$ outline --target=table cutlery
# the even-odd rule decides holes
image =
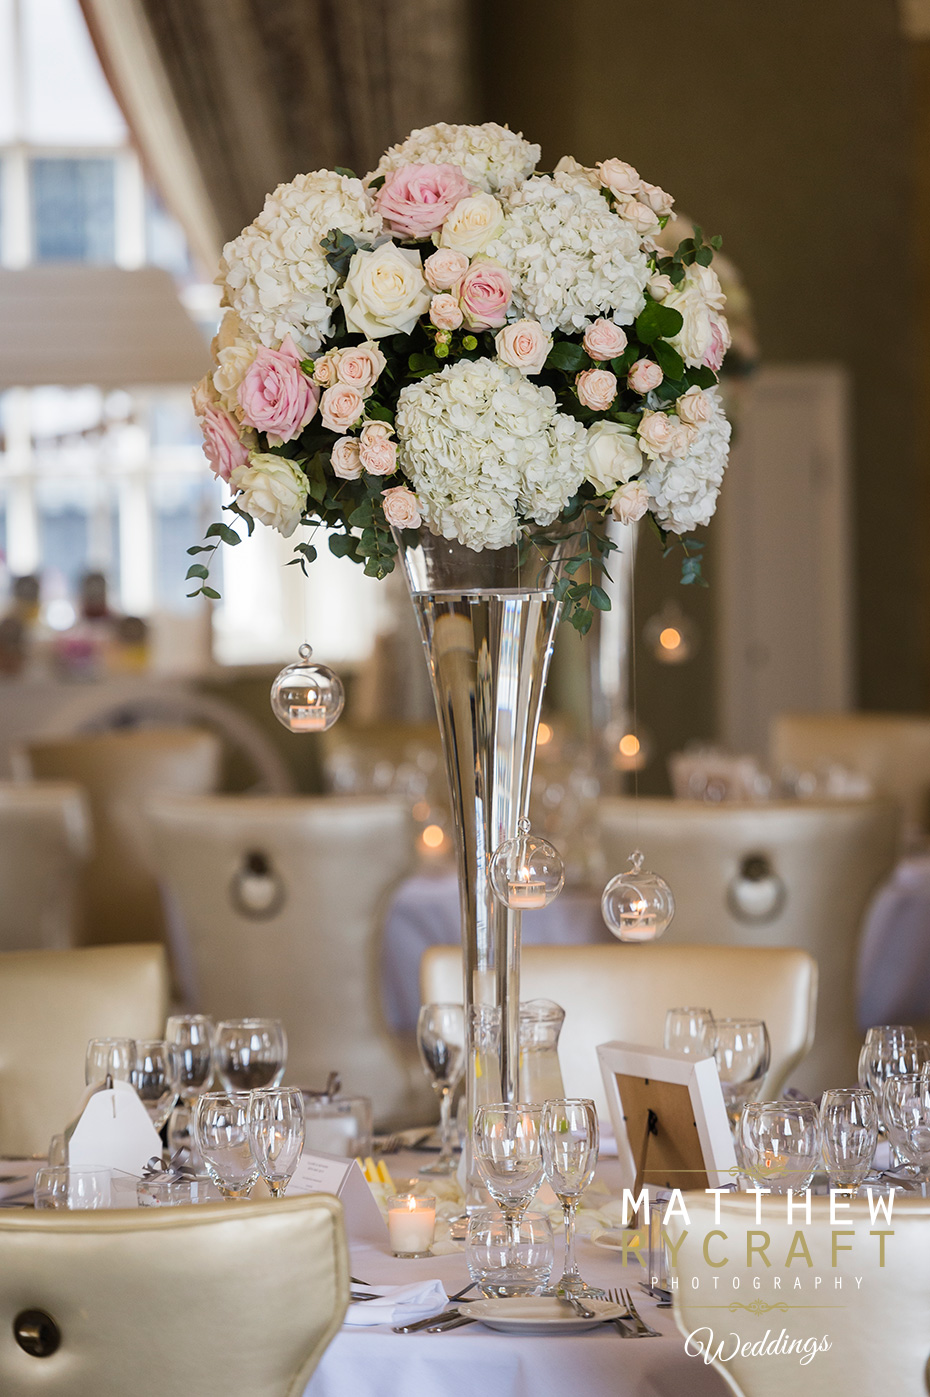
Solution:
[[[647,1294],[655,1299],[659,1308],[667,1308],[672,1306],[672,1292],[665,1287],[657,1286],[651,1286],[644,1282],[639,1282],[640,1288]]]
[[[644,1322],[636,1308],[629,1290],[620,1289],[607,1292],[614,1303],[626,1305],[629,1315],[620,1318],[627,1319],[634,1325],[634,1332],[633,1337],[660,1337],[659,1332]]]
[[[570,1293],[561,1293],[558,1298],[568,1303],[580,1317],[587,1319],[592,1319],[597,1317],[595,1312],[583,1304],[579,1298]]]
[[[444,1321],[450,1321],[460,1317],[458,1310],[453,1308],[406,1325],[393,1327],[391,1332],[399,1334],[409,1334],[426,1330],[430,1327]]]
[[[440,1320],[429,1326],[423,1332],[430,1333],[444,1333],[449,1331],[470,1324],[478,1322],[469,1316],[459,1315],[450,1319],[448,1318]]]

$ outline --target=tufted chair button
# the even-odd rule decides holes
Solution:
[[[28,1309],[19,1313],[13,1321],[13,1331],[16,1342],[25,1353],[38,1358],[48,1357],[57,1350],[61,1342],[61,1332],[56,1322],[46,1312],[36,1309]]]

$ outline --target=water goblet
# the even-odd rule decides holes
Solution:
[[[555,1293],[604,1297],[606,1293],[590,1286],[580,1278],[575,1253],[575,1215],[579,1199],[594,1177],[597,1162],[599,1139],[598,1120],[594,1101],[586,1099],[561,1099],[545,1101],[541,1126],[541,1142],[544,1172],[562,1207],[565,1229],[565,1256],[562,1276],[555,1289]]]
[[[930,1088],[922,1072],[891,1075],[885,1082],[882,1091],[882,1111],[889,1139],[907,1172],[921,1184],[921,1192],[926,1193],[930,1175]]]
[[[819,1110],[814,1102],[757,1101],[747,1103],[741,1111],[737,1136],[738,1158],[743,1172],[755,1183],[768,1188],[771,1193],[802,1192],[810,1187],[822,1154],[822,1134]]]
[[[214,1026],[211,1018],[201,1015],[176,1015],[168,1018],[166,1028],[166,1041],[174,1045],[177,1050],[179,1095],[186,1106],[191,1107],[199,1094],[209,1086],[213,1065],[213,1042]]]
[[[225,1198],[231,1200],[248,1198],[260,1171],[251,1150],[249,1113],[250,1103],[249,1093],[204,1093],[198,1097],[192,1115],[192,1131],[197,1148],[209,1174]]]
[[[465,1241],[465,1257],[470,1275],[484,1297],[493,1298],[538,1294],[547,1287],[554,1261],[554,1245],[551,1225],[544,1213],[525,1212],[516,1225],[516,1238],[513,1225],[496,1210],[479,1210],[469,1216]]]
[[[130,1080],[146,1109],[156,1130],[160,1130],[167,1120],[178,1098],[179,1063],[176,1046],[163,1040],[136,1040],[135,1053]]]
[[[512,1238],[515,1246],[519,1237],[518,1224],[543,1178],[541,1139],[542,1106],[526,1103],[499,1103],[480,1104],[475,1111],[472,1142],[475,1165],[489,1193],[511,1227]]]
[[[834,1089],[824,1092],[820,1107],[824,1154],[831,1188],[849,1190],[854,1194],[863,1183],[870,1169],[878,1137],[878,1111],[873,1093],[867,1086],[849,1089]]]
[[[770,1064],[770,1043],[765,1023],[758,1019],[741,1019],[727,1018],[715,1020],[715,1041],[714,1056],[731,1126],[737,1126],[742,1108],[760,1088]]]
[[[85,1081],[87,1086],[103,1085],[108,1077],[113,1081],[118,1080],[129,1082],[135,1058],[135,1042],[130,1038],[92,1038],[87,1045],[85,1060]]]
[[[300,1088],[269,1088],[251,1092],[249,1108],[249,1136],[252,1155],[274,1198],[283,1196],[300,1159],[304,1144],[305,1133],[303,1096]]]
[[[284,1027],[280,1020],[267,1017],[220,1021],[216,1027],[214,1042],[214,1060],[216,1069],[227,1092],[245,1092],[278,1086],[283,1079],[287,1058],[287,1042]]]
[[[437,1159],[419,1169],[420,1174],[445,1175],[455,1170],[454,1148],[456,1140],[451,1120],[451,1107],[454,1090],[463,1073],[465,1060],[465,1042],[464,1013],[461,1004],[438,1003],[421,1006],[417,1024],[417,1047],[425,1071],[440,1100],[441,1120],[440,1130],[441,1150]]]
[[[684,1055],[704,1058],[713,1056],[716,1038],[714,1016],[709,1009],[696,1007],[670,1008],[666,1014],[664,1041],[665,1048],[676,1051]]]

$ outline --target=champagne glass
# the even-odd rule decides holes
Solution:
[[[454,1149],[455,1135],[451,1120],[451,1107],[454,1090],[463,1073],[465,1060],[464,1012],[461,1004],[438,1003],[421,1006],[417,1024],[417,1045],[422,1064],[434,1090],[440,1098],[441,1120],[440,1130],[441,1152],[436,1160],[420,1169],[421,1174],[445,1175],[452,1173],[455,1167]]]
[[[280,1019],[248,1018],[222,1021],[217,1024],[214,1042],[214,1055],[215,1067],[227,1092],[245,1092],[278,1086],[283,1079],[287,1057],[287,1042],[284,1028]]]
[[[835,1089],[824,1092],[820,1108],[823,1139],[823,1152],[829,1175],[830,1188],[847,1189],[855,1193],[864,1181],[870,1169],[878,1138],[878,1111],[873,1093],[867,1086],[850,1089]]]
[[[94,1038],[88,1042],[85,1059],[85,1081],[88,1086],[103,1085],[107,1078],[129,1082],[135,1058],[135,1042],[130,1038],[115,1038]]]
[[[770,1045],[767,1030],[763,1021],[756,1019],[726,1019],[715,1020],[715,1043],[714,1054],[729,1118],[734,1129],[738,1123],[741,1109],[761,1087],[770,1063]]]
[[[823,1141],[819,1111],[814,1102],[757,1101],[746,1103],[741,1112],[737,1137],[739,1161],[746,1175],[755,1183],[765,1186],[772,1193],[783,1194],[789,1191],[802,1192],[809,1188],[821,1158]]]
[[[676,1051],[684,1055],[704,1058],[713,1056],[716,1038],[714,1016],[709,1009],[696,1007],[670,1008],[666,1014],[664,1048]]]
[[[192,1123],[194,1140],[208,1172],[224,1197],[231,1200],[248,1198],[260,1171],[251,1150],[249,1114],[250,1094],[216,1092],[199,1095],[192,1116]]]
[[[526,1103],[499,1103],[480,1104],[475,1111],[473,1134],[473,1150],[475,1163],[488,1191],[510,1225],[514,1246],[519,1242],[519,1222],[543,1178],[541,1138],[542,1106]]]
[[[275,1198],[283,1196],[300,1159],[304,1144],[305,1132],[303,1095],[299,1088],[272,1088],[251,1092],[249,1108],[249,1139],[253,1157]]]
[[[156,1130],[160,1130],[167,1120],[178,1098],[179,1064],[176,1046],[163,1040],[136,1040],[135,1053],[130,1080],[146,1109]]]
[[[541,1144],[545,1176],[562,1205],[565,1228],[565,1256],[562,1276],[555,1289],[555,1293],[605,1298],[605,1292],[587,1285],[580,1276],[575,1255],[575,1215],[579,1199],[594,1177],[598,1154],[599,1137],[598,1120],[594,1101],[586,1099],[560,1099],[545,1101],[541,1126]]]

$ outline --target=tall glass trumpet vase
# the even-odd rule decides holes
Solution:
[[[498,900],[491,886],[489,866],[498,845],[517,836],[519,820],[527,816],[537,728],[560,608],[554,592],[561,561],[574,551],[574,535],[555,543],[525,537],[523,545],[478,552],[430,533],[425,529],[395,533],[427,658],[440,727],[451,797],[461,909],[466,1026],[474,1022],[473,1010],[481,1007],[499,1012],[499,1047],[495,1053],[469,1051],[466,1060],[467,1131],[465,1168],[470,1185],[479,1185],[469,1145],[477,1100],[519,1101],[519,974],[522,912]]]

